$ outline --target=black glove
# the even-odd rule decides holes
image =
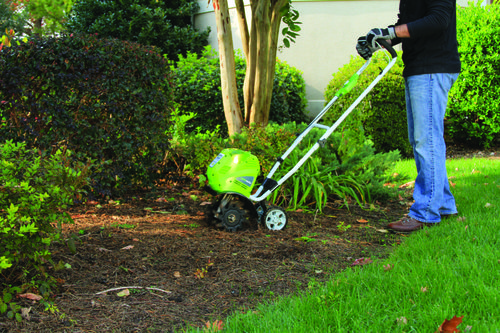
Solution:
[[[370,46],[367,41],[366,36],[358,37],[358,41],[356,45],[356,49],[359,55],[362,57],[366,60],[367,60],[372,57],[373,52]]]
[[[395,31],[395,29],[393,26],[383,29],[375,28],[370,31],[366,36],[366,39],[372,50],[374,52],[379,49],[380,49],[380,47],[377,42],[376,44],[377,39],[381,39],[390,40],[397,38]]]

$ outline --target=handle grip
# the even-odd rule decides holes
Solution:
[[[389,42],[383,39],[377,39],[376,43],[377,42],[378,43],[387,50],[390,54],[392,58],[396,58],[397,57],[397,53],[396,52],[392,46]]]

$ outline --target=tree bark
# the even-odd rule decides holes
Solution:
[[[250,118],[254,95],[255,76],[256,72],[257,50],[253,44],[256,38],[257,25],[253,14],[252,16],[250,33],[249,42],[249,55],[247,59],[246,65],[246,69],[244,85],[245,120],[246,124],[250,122]],[[255,12],[255,4],[252,2],[251,7],[252,13]]]
[[[219,47],[221,78],[221,88],[222,92],[225,117],[228,125],[228,133],[230,136],[236,133],[240,133],[243,125],[243,119],[238,99],[236,80],[234,53],[230,20],[227,0],[213,0],[216,19],[218,43]]]
[[[270,109],[272,95],[273,83],[275,74],[275,70],[277,57],[277,49],[280,31],[279,30],[282,16],[280,13],[281,8],[286,4],[287,0],[276,0],[272,6],[270,16],[271,14],[270,23],[271,21],[271,26],[269,34],[269,55],[267,68],[267,72],[268,76],[267,79],[269,87],[268,88],[268,94],[266,95],[266,99],[263,111],[262,110],[266,125],[269,119]]]
[[[267,125],[263,112],[267,98],[268,88],[268,79],[267,70],[269,55],[269,42],[270,20],[270,6],[269,1],[263,0],[259,0],[255,8],[255,12],[252,13],[256,24],[256,39],[251,41],[250,47],[256,47],[257,60],[255,64],[255,77],[253,102],[250,111],[250,124],[255,124],[259,126],[263,126]]]
[[[253,84],[253,96],[249,104],[245,99],[245,110],[247,110],[247,104],[250,105],[250,115],[245,117],[249,123],[254,123],[263,126],[268,125],[269,117],[276,61],[277,47],[279,36],[279,28],[282,16],[280,10],[286,4],[288,0],[254,0],[252,7],[252,16],[255,23],[255,29],[257,32],[255,38],[250,37],[250,54],[254,48],[258,60],[251,64],[255,67],[255,76]],[[249,79],[249,87],[251,82]]]
[[[243,50],[246,60],[247,61],[248,61],[249,55],[249,40],[250,38],[248,29],[248,25],[246,17],[245,8],[243,1],[244,0],[235,0],[235,3],[237,12],[238,22],[240,30],[240,36],[242,43]]]

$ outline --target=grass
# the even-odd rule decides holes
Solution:
[[[275,302],[261,305],[255,310],[244,313],[237,313],[227,319],[224,328],[224,332],[436,332],[445,319],[464,316],[458,328],[462,332],[500,332],[500,160],[479,159],[448,160],[447,168],[460,215],[443,221],[440,226],[411,234],[387,259],[377,260],[372,264],[347,270],[338,274],[326,285],[311,285],[305,290],[299,290],[296,296],[281,298]],[[412,160],[398,163],[393,172],[408,175],[414,179],[416,172]]]

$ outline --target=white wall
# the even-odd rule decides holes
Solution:
[[[358,37],[366,34],[373,27],[385,27],[396,22],[399,1],[319,1],[317,2],[298,2],[293,4],[301,15],[299,21],[303,22],[301,32],[294,45],[280,53],[278,57],[301,70],[305,79],[309,111],[314,115],[324,107],[324,91],[335,72],[341,67],[350,61],[351,56],[357,56],[355,48]]]
[[[399,4],[399,0],[332,1],[324,0],[322,1],[293,1],[292,6],[299,11],[300,15],[299,21],[303,23],[300,35],[289,49],[284,48],[277,57],[302,71],[306,84],[306,92],[309,103],[308,109],[313,116],[324,107],[324,91],[332,76],[340,67],[349,62],[351,56],[357,56],[355,45],[358,37],[366,34],[373,27],[385,27],[396,22]],[[203,31],[209,25],[212,31],[209,37],[209,43],[218,50],[216,28],[212,3],[207,4],[207,0],[199,0],[200,12],[195,17],[195,26]],[[241,48],[240,34],[233,1],[229,0],[234,48]],[[468,0],[458,0],[459,5],[465,5]],[[250,10],[247,6],[247,19],[250,15]]]

